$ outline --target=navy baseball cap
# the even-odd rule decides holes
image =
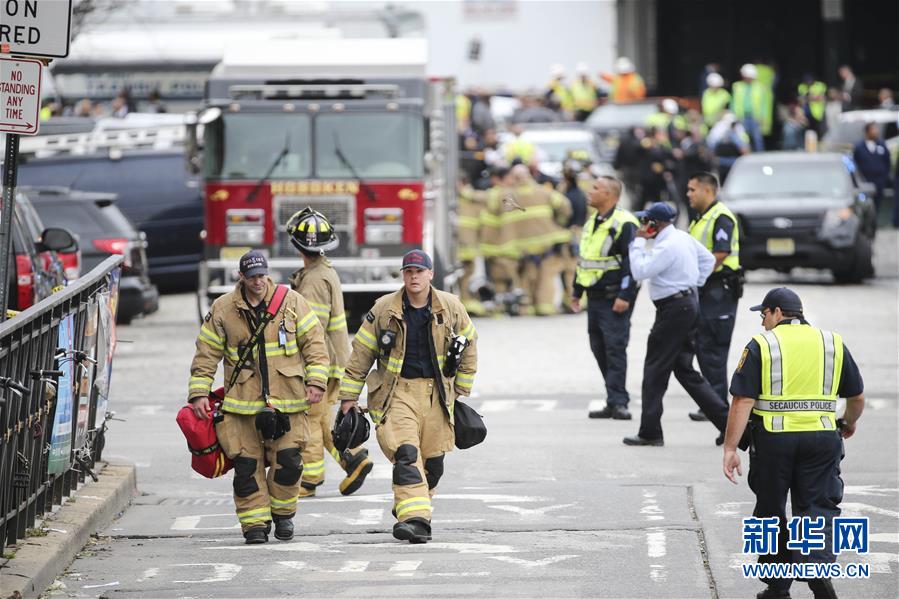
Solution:
[[[410,251],[404,255],[402,263],[402,270],[409,268],[415,268],[423,270],[433,270],[433,264],[432,260],[428,254],[421,250],[416,250]]]
[[[240,259],[239,266],[240,273],[245,277],[250,277],[269,273],[267,261],[263,253],[257,250],[251,250],[243,255]]]
[[[802,303],[800,297],[793,291],[785,287],[771,289],[766,295],[761,304],[750,307],[750,311],[762,311],[765,309],[773,310],[779,307],[783,312],[796,313],[802,313],[803,309]]]
[[[655,202],[646,210],[638,212],[634,215],[639,219],[649,219],[662,222],[671,222],[675,220],[677,214],[676,210],[669,205],[663,202]]]

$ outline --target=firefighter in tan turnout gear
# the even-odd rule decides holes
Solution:
[[[327,390],[323,401],[310,407],[309,412],[310,435],[302,454],[303,472],[299,494],[301,498],[315,495],[316,488],[324,482],[325,468],[325,449],[337,461],[347,474],[339,486],[340,493],[347,496],[358,490],[373,467],[366,448],[360,447],[340,453],[334,446],[331,434],[338,391],[349,353],[348,333],[341,286],[337,273],[325,257],[325,252],[337,248],[339,240],[328,220],[321,214],[308,207],[293,215],[286,226],[292,244],[298,249],[305,266],[293,274],[291,281],[293,289],[302,295],[315,313],[326,332],[326,341],[330,357]]]
[[[365,317],[352,343],[353,348],[340,389],[341,408],[345,414],[355,406],[363,385],[367,383],[369,413],[377,426],[377,441],[393,467],[394,513],[398,521],[393,528],[393,537],[413,543],[424,543],[431,539],[431,500],[444,469],[444,454],[454,447],[453,415],[456,396],[470,394],[476,369],[476,331],[468,315],[457,296],[432,288],[433,262],[425,252],[413,249],[404,256],[402,264],[404,288],[379,298]],[[447,353],[458,335],[468,341],[455,372],[445,371]],[[377,367],[369,374],[373,363]]]
[[[240,259],[240,280],[233,291],[217,299],[204,319],[197,339],[189,386],[189,399],[197,416],[204,419],[209,406],[208,397],[219,362],[224,361],[225,394],[220,422],[216,424],[217,437],[224,451],[234,462],[233,491],[238,518],[247,544],[266,543],[274,519],[276,539],[287,540],[293,539],[293,523],[302,469],[301,452],[308,439],[307,409],[322,400],[329,375],[329,360],[323,328],[306,300],[294,291],[275,285],[268,276],[267,261],[261,252],[249,251]]]

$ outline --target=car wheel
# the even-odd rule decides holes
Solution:
[[[852,260],[848,262],[849,266],[843,269],[833,269],[832,271],[835,281],[840,284],[857,284],[863,282],[864,279],[873,277],[874,273],[872,244],[870,238],[860,235],[856,243]]]

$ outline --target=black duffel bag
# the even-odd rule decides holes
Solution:
[[[477,413],[474,409],[464,403],[456,400],[454,404],[454,420],[455,446],[459,449],[466,449],[474,446],[484,441],[487,431],[485,424],[481,415]]]

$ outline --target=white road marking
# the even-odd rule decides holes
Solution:
[[[291,569],[300,570],[307,570],[308,568],[306,562],[300,561],[278,561],[277,564],[287,567]]]
[[[558,400],[551,400],[529,399],[527,400],[522,400],[522,405],[527,406],[533,406],[535,407],[534,411],[539,412],[548,412],[554,410],[558,404]]]
[[[899,493],[899,488],[887,488],[874,485],[857,485],[859,486],[849,485],[844,487],[844,495],[886,496]]]
[[[187,563],[185,564],[174,564],[170,566],[171,568],[187,567],[194,571],[198,567],[208,566],[213,568],[213,576],[200,580],[173,580],[172,583],[197,584],[227,582],[232,580],[242,569],[242,565],[227,563]]]
[[[375,463],[371,471],[368,475],[367,478],[371,480],[392,480],[392,465],[389,463]]]
[[[753,502],[744,501],[740,502],[728,502],[717,504],[715,507],[714,512],[717,517],[737,516],[752,510],[742,506],[748,506],[753,505]]]
[[[484,414],[489,413],[511,411],[518,407],[519,400],[486,400],[479,406],[478,411]]]
[[[348,524],[355,526],[359,526],[376,525],[382,522],[385,510],[381,509],[361,509],[359,512],[359,519],[347,519]]]
[[[509,545],[500,545],[472,543],[429,542],[423,545],[399,545],[395,542],[391,543],[376,543],[365,546],[369,548],[376,548],[380,547],[396,549],[401,551],[407,549],[416,551],[447,550],[452,550],[457,551],[461,554],[485,554],[508,553],[517,553],[522,551]]]
[[[574,506],[577,504],[572,503],[570,504],[554,505],[531,509],[510,505],[488,505],[485,507],[516,513],[523,517],[544,516],[548,512]]]
[[[116,586],[120,585],[120,582],[116,581],[116,582],[94,585],[86,585],[81,588],[83,589],[94,589],[99,588]]]
[[[334,553],[343,553],[343,551],[326,548],[320,545],[307,542],[280,542],[276,544],[272,543],[253,545],[225,545],[209,547],[204,547],[204,549],[217,551],[222,550],[249,551],[263,551],[286,552],[300,551],[301,552]],[[396,546],[394,543],[389,546]]]
[[[160,568],[149,568],[143,572],[142,576],[136,582],[143,582],[153,578],[159,574]]]
[[[211,527],[202,527],[198,526],[203,518],[220,517],[234,517],[233,513],[225,514],[206,514],[186,516],[177,517],[170,527],[170,530],[231,530],[241,528],[239,523],[227,526]]]
[[[659,583],[665,583],[668,578],[668,571],[664,563],[653,563],[654,559],[659,561],[667,555],[667,541],[665,529],[654,527],[646,530],[647,555],[650,559],[650,579]],[[665,519],[664,513],[657,500],[658,493],[650,489],[644,489],[642,493],[643,499],[643,505],[641,512],[647,521],[657,521]]]
[[[578,555],[557,555],[534,561],[508,556],[487,556],[488,558],[528,568],[538,567],[542,567],[569,559],[579,557]]]
[[[899,533],[875,533],[869,535],[869,541],[874,542],[896,543],[899,544]]]
[[[658,529],[649,529],[646,534],[647,546],[647,556],[653,558],[663,557],[667,556],[666,537],[664,530]]]
[[[390,567],[389,571],[394,573],[398,576],[403,577],[409,577],[414,575],[416,571],[423,562],[419,560],[400,560],[402,561],[397,561]]]
[[[845,502],[840,504],[844,517],[856,517],[861,516],[863,512],[867,512],[887,516],[895,519],[899,518],[899,512],[885,509],[863,503],[851,502]]]
[[[336,573],[352,573],[365,572],[371,562],[369,561],[348,560]]]

